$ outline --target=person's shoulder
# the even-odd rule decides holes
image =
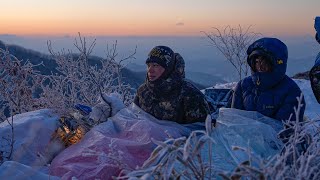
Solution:
[[[185,79],[182,83],[182,94],[185,95],[190,95],[195,94],[195,95],[199,94],[203,94],[195,85],[190,82],[186,80]]]
[[[137,90],[137,93],[144,91],[148,88],[147,87],[146,83],[144,83],[140,85]]]
[[[245,84],[251,84],[249,83],[253,84],[252,76],[248,76],[239,81],[240,82],[244,83]]]
[[[284,82],[286,82],[281,84],[285,85],[288,89],[293,90],[297,90],[301,91],[301,90],[297,83],[291,78],[286,75],[284,79]]]
[[[248,76],[244,78],[238,82],[237,86],[241,86],[243,88],[247,88],[253,86],[254,86],[253,81],[251,76]]]
[[[200,91],[193,83],[187,80],[183,80],[182,83],[182,88],[184,89],[193,90]]]

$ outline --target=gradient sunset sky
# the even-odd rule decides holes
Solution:
[[[145,36],[154,35],[165,36],[170,35],[177,36],[193,36],[202,35],[201,31],[211,31],[213,27],[223,27],[227,25],[235,26],[239,25],[246,26],[253,25],[254,31],[270,35],[299,35],[314,34],[313,24],[315,16],[320,16],[320,0],[268,0],[264,1],[258,0],[7,0],[1,1],[0,34],[31,35],[75,35],[78,31],[85,35],[130,36]]]

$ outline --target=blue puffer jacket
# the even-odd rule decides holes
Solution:
[[[320,82],[319,78],[320,74],[320,51],[316,57],[315,64],[310,71],[309,74],[310,81],[311,85],[314,95],[316,98],[319,104],[320,104]],[[314,27],[316,31],[316,35],[315,37],[318,43],[320,44],[320,17],[316,17]]]
[[[319,16],[315,18],[315,22],[314,27],[316,31],[316,33],[315,37],[318,43],[320,44],[320,16]]]
[[[294,107],[297,107],[298,103],[297,98],[301,95],[301,90],[295,82],[285,74],[287,65],[288,53],[286,45],[276,38],[263,38],[256,41],[248,47],[247,53],[248,57],[254,50],[261,50],[268,53],[272,58],[273,69],[272,72],[255,72],[251,67],[251,76],[245,78],[238,83],[235,90],[232,102],[232,108],[234,108],[251,111],[257,111],[266,116],[280,120],[288,120],[291,114],[293,114],[291,120],[295,120]],[[305,108],[305,102],[303,98],[303,106],[300,112],[299,120],[302,122]],[[249,65],[251,64],[249,57],[247,60]]]

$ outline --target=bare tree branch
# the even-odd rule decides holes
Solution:
[[[247,27],[244,31],[240,24],[237,28],[233,28],[230,26],[226,26],[223,30],[213,27],[213,32],[207,33],[208,32],[203,32],[213,46],[217,48],[232,65],[235,69],[238,75],[239,79],[243,79],[241,78],[248,75],[249,67],[246,61],[246,50],[251,43],[257,38],[259,34],[250,31],[252,26]]]
[[[127,104],[133,100],[133,97],[130,86],[123,83],[122,80],[122,73],[121,71],[123,67],[122,63],[129,59],[133,59],[136,52],[136,50],[131,54],[121,59],[118,58],[117,46],[117,42],[110,47],[107,44],[107,51],[106,58],[102,59],[94,58],[91,55],[96,44],[96,40],[88,44],[86,38],[82,37],[80,33],[78,37],[75,41],[74,45],[79,52],[79,55],[74,54],[73,55],[69,49],[67,54],[65,50],[57,53],[53,49],[50,41],[47,43],[49,51],[54,58],[58,65],[56,69],[59,74],[51,74],[50,76],[46,76],[45,80],[50,82],[50,84],[43,87],[46,97],[44,99],[51,99],[56,96],[61,96],[59,101],[53,100],[51,102],[47,101],[49,106],[58,110],[69,110],[73,108],[74,104],[80,103],[92,106],[97,103],[98,95],[104,93],[118,92],[122,97],[123,101]],[[58,104],[51,104],[56,103]]]

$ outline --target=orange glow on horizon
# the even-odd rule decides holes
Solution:
[[[194,23],[190,25],[186,23],[179,26],[173,23],[168,25],[160,25],[155,23],[139,22],[128,26],[127,23],[115,22],[97,22],[93,21],[87,22],[84,27],[82,22],[72,21],[56,21],[54,20],[50,22],[39,21],[15,23],[10,22],[6,23],[2,22],[0,25],[0,34],[30,35],[73,35],[79,33],[86,35],[96,35],[125,36],[150,36],[154,35],[167,36],[193,36],[202,35],[201,31],[209,32],[213,30],[212,27],[222,28],[228,25],[235,27],[239,25],[235,22],[230,22],[226,23],[222,22],[213,22],[212,25],[208,24]],[[273,22],[273,24],[268,23],[260,24],[241,25],[245,27],[252,25],[251,31],[258,32],[264,34],[269,33],[283,35],[301,35],[314,33],[313,27],[306,23],[297,27],[294,23],[290,23],[284,24]]]
[[[221,1],[203,0],[200,2],[195,2],[191,0],[172,1],[166,0],[155,2],[145,0],[127,1],[129,0],[113,1],[94,0],[90,1],[78,0],[79,1],[71,0],[66,1],[60,0],[51,1],[29,0],[27,4],[16,0],[2,2],[2,10],[0,18],[0,34],[31,35],[75,35],[79,32],[84,35],[92,35],[97,36],[101,35],[114,36],[194,36],[203,35],[200,31],[210,32],[214,26],[220,28],[229,25],[236,28],[239,24],[245,27],[253,24],[252,31],[264,34],[285,35],[301,35],[314,33],[313,24],[313,19],[319,11],[320,1],[308,2],[301,3],[292,1],[290,6],[285,2],[270,0],[270,2],[257,2],[253,0],[237,1]]]

